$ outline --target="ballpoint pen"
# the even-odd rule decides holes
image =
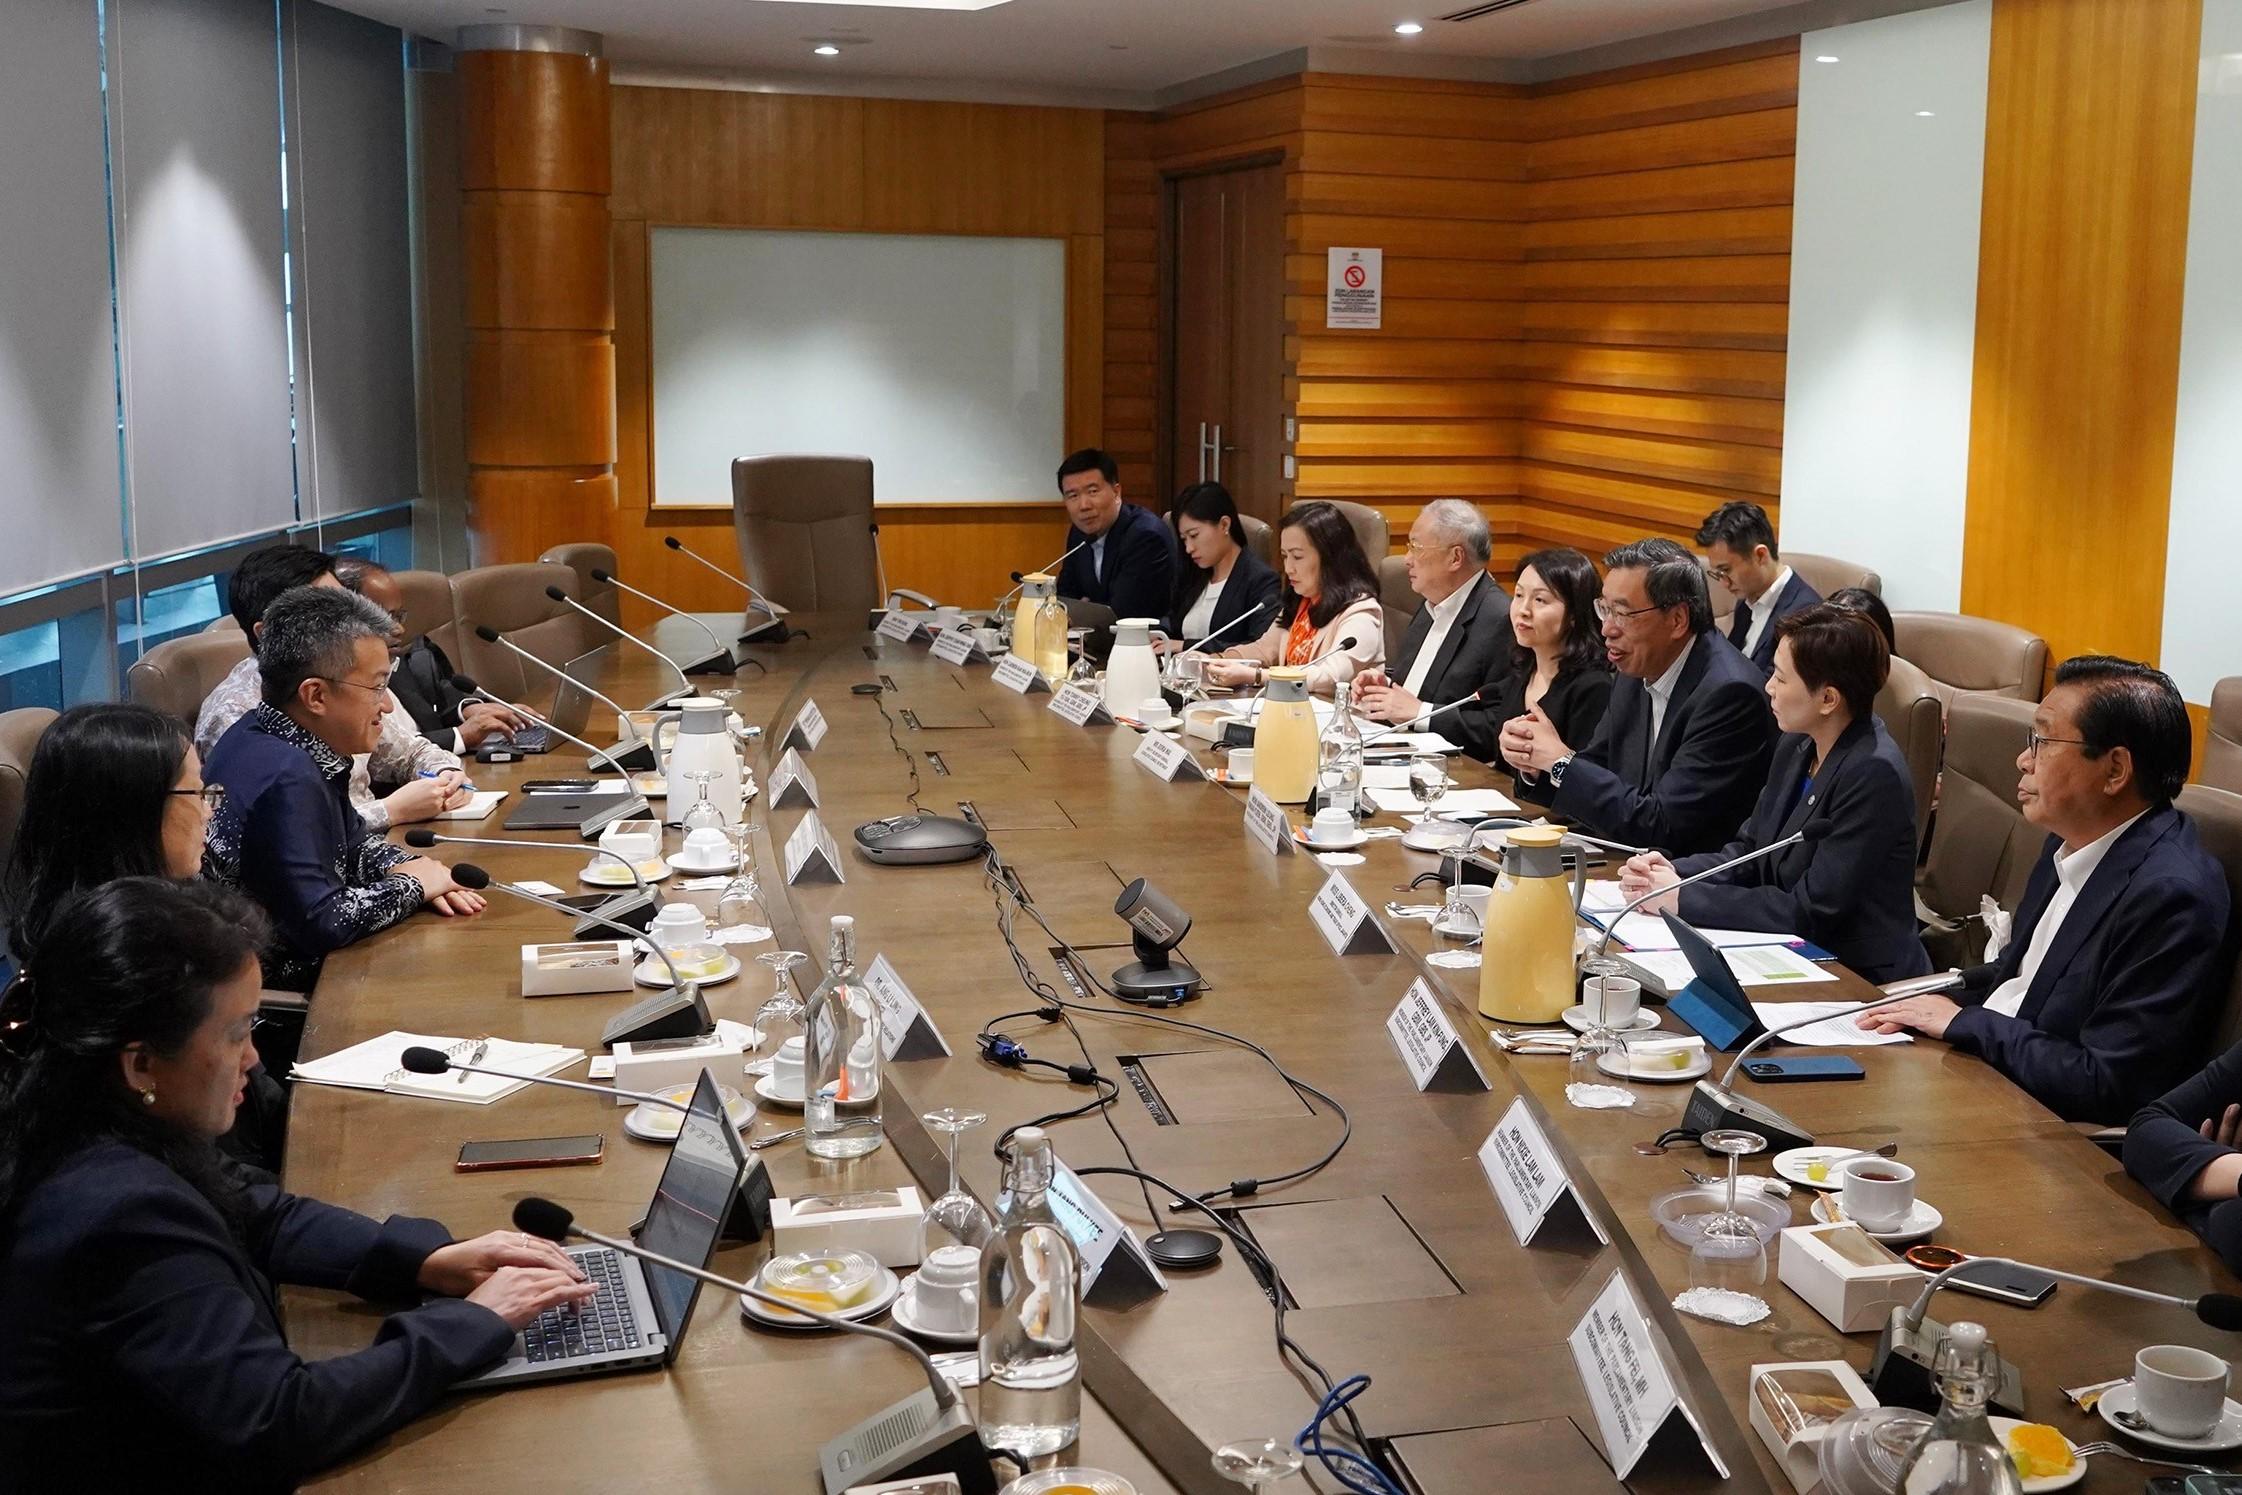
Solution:
[[[468,1061],[470,1065],[480,1065],[486,1057],[490,1040],[489,1035],[484,1035],[477,1043]],[[464,1085],[468,1077],[466,1070],[457,1074],[457,1083]]]

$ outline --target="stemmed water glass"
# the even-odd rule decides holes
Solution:
[[[761,1048],[762,1040],[769,1036],[768,1023],[772,1020],[784,1020],[802,1027],[806,1011],[806,1006],[796,993],[789,973],[791,968],[808,960],[807,953],[787,949],[758,953],[756,959],[774,972],[774,993],[758,1011],[755,1022],[757,1030],[757,1053]]]
[[[1304,1464],[1304,1456],[1282,1439],[1257,1439],[1227,1443],[1216,1449],[1211,1459],[1214,1470],[1228,1480],[1245,1486],[1256,1495],[1268,1486],[1299,1473]]]
[[[1086,642],[1091,629],[1071,627],[1067,631],[1067,643],[1073,661],[1069,673],[1069,683],[1087,688],[1094,683],[1096,676],[1096,664],[1087,653]]]
[[[1428,825],[1439,819],[1435,808],[1450,787],[1451,781],[1446,772],[1444,758],[1439,753],[1420,753],[1413,756],[1409,765],[1409,786],[1412,797],[1421,808],[1423,821]]]
[[[698,786],[698,797],[694,805],[687,810],[681,820],[682,827],[688,836],[697,830],[706,829],[725,830],[725,823],[721,812],[710,798],[711,787],[719,776],[717,770],[686,770],[685,777]]]
[[[758,943],[771,937],[772,931],[765,921],[768,915],[762,906],[759,880],[754,867],[752,848],[754,828],[743,805],[740,820],[730,829],[735,845],[736,864],[732,877],[719,894],[717,909],[718,928],[736,931],[734,938],[739,943]]]
[[[958,1245],[980,1250],[993,1232],[993,1221],[988,1211],[962,1187],[957,1161],[959,1133],[986,1123],[986,1113],[947,1107],[922,1114],[922,1123],[947,1136],[948,1180],[947,1190],[929,1205],[920,1223],[921,1261],[928,1259],[940,1247]]]
[[[1692,1287],[1740,1294],[1764,1305],[1758,1294],[1767,1277],[1766,1245],[1757,1223],[1737,1210],[1738,1158],[1765,1150],[1767,1140],[1756,1133],[1735,1129],[1719,1129],[1703,1133],[1699,1140],[1704,1149],[1726,1156],[1728,1163],[1724,1209],[1704,1216],[1698,1233],[1691,1246],[1690,1279]]]

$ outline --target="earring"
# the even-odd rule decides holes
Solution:
[[[155,1091],[151,1088],[140,1091],[140,1097],[144,1106],[154,1106],[156,1099]]]

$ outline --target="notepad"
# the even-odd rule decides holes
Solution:
[[[468,1061],[483,1040],[451,1038],[393,1031],[321,1058],[294,1064],[290,1078],[310,1083],[486,1105],[524,1088],[531,1082],[492,1075],[449,1072],[427,1076],[403,1068],[403,1051],[416,1046],[437,1049],[455,1061]],[[492,1038],[479,1063],[492,1069],[542,1077],[555,1074],[585,1057],[584,1050],[559,1045],[528,1043]]]
[[[440,812],[432,818],[444,821],[478,821],[488,817],[508,794],[505,790],[473,792],[467,804],[454,809]]]

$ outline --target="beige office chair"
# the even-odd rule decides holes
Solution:
[[[448,654],[452,652],[451,636],[455,633],[455,613],[451,579],[440,571],[406,570],[392,573],[402,597],[404,618],[401,625],[410,639],[426,635],[433,637]]]
[[[230,613],[222,613],[204,627],[203,633],[229,633],[239,636],[242,632],[239,624]]]
[[[2197,776],[2203,784],[2230,791],[2242,792],[2242,676],[2223,678],[2215,683],[2210,699],[2208,729],[2203,759]]]
[[[1273,570],[1278,569],[1278,548],[1276,530],[1269,523],[1254,516],[1240,514],[1243,545]]]
[[[1410,585],[1406,556],[1387,555],[1372,558],[1379,579],[1385,638],[1385,658],[1394,659],[1411,620],[1422,601]]]
[[[2203,785],[2188,785],[2180,793],[2175,805],[2192,820],[2201,844],[2220,863],[2225,872],[2233,908],[2242,912],[2242,794]],[[2222,1053],[2242,1038],[2242,960],[2238,960],[2230,976],[2214,1032],[2212,1054]]]
[[[2036,703],[2042,696],[2049,652],[2044,640],[2024,629],[1998,621],[1954,613],[1901,610],[1893,614],[1896,652],[1915,664],[1950,697],[1968,693],[1994,694]]]
[[[574,542],[551,547],[538,558],[540,563],[568,565],[578,576],[577,596],[590,609],[608,621],[621,624],[619,590],[611,581],[599,581],[590,574],[597,569],[613,577],[617,568],[617,557],[612,547],[597,542]]]
[[[1332,505],[1347,519],[1374,571],[1391,550],[1388,520],[1382,511],[1360,503],[1332,500]]]
[[[237,629],[221,632],[208,631],[169,640],[147,651],[128,668],[126,682],[128,699],[177,718],[192,727],[208,694],[250,653],[246,637]]]
[[[1822,597],[1826,598],[1836,591],[1850,587],[1857,587],[1881,597],[1881,577],[1875,570],[1841,559],[1802,552],[1785,551],[1781,558]]]
[[[732,466],[735,528],[746,579],[790,610],[864,615],[882,603],[877,546],[873,530],[873,470],[870,458],[851,456],[775,455],[737,459]]]
[[[12,844],[24,810],[26,783],[31,761],[41,736],[59,713],[44,707],[28,707],[0,713],[0,867],[5,867],[12,853]]]
[[[546,709],[557,689],[555,679],[501,646],[483,641],[474,630],[489,627],[515,646],[557,667],[614,637],[547,595],[547,588],[556,586],[572,598],[576,596],[576,573],[564,564],[518,563],[471,569],[452,578],[458,648],[452,659],[487,690],[503,698]]]
[[[1915,797],[1915,830],[1918,852],[1923,848],[1929,830],[1945,748],[1946,725],[1943,700],[1928,677],[1908,660],[1894,657],[1886,684],[1877,696],[1874,710],[1908,763]]]
[[[2017,804],[2018,761],[2031,730],[2033,704],[1998,695],[1966,694],[1954,698],[1948,718],[1940,796],[1928,854],[1916,881],[1919,911],[1941,922],[1925,934],[1935,965],[1971,964],[1980,959],[1985,942],[1982,926],[1974,922],[1986,893],[2013,914],[2020,902],[2030,874],[2048,835],[2025,820]]]

